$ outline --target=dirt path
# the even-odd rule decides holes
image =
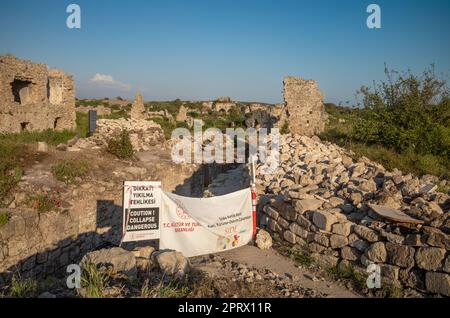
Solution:
[[[223,257],[258,269],[268,269],[285,276],[292,278],[293,282],[305,288],[310,288],[322,293],[328,294],[329,297],[338,298],[349,298],[362,297],[335,282],[318,279],[314,279],[316,274],[304,268],[297,267],[293,261],[272,249],[268,250],[262,250],[254,246],[246,245],[245,246],[232,250],[218,254]]]

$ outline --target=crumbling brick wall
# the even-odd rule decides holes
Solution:
[[[46,65],[28,61],[20,60],[13,56],[0,56],[0,133],[17,133],[23,131],[40,131],[48,129],[62,130],[66,129],[70,130],[74,129],[76,124],[74,83],[71,76],[58,69],[48,69]]]
[[[326,118],[323,101],[324,95],[317,86],[317,82],[313,80],[309,80],[293,77],[286,77],[284,80],[284,92],[285,110],[290,132],[296,134],[311,136],[323,132]]]

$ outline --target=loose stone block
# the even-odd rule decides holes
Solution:
[[[435,270],[439,268],[444,258],[446,253],[445,249],[438,248],[432,247],[420,247],[417,251],[415,255],[416,264],[419,268],[427,270]]]
[[[324,211],[315,211],[313,215],[313,222],[317,227],[326,231],[331,231],[331,228],[333,224],[337,223],[337,217],[332,214],[328,212]]]
[[[446,296],[450,296],[450,275],[444,273],[432,272],[427,272],[425,276],[425,280],[426,286],[427,291],[434,293],[437,293]]]
[[[330,246],[333,248],[341,248],[347,245],[348,244],[348,240],[347,237],[341,235],[333,234],[330,238]]]

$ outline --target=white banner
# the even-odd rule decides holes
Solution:
[[[162,192],[163,213],[161,217],[161,229],[160,250],[168,249],[182,252],[187,257],[196,256],[228,250],[245,245],[252,240],[253,228],[251,189],[247,188],[227,195],[208,198],[195,198],[185,197],[166,192]]]
[[[122,242],[160,239],[161,203],[161,182],[141,181],[125,181],[124,186],[123,211],[123,235]]]

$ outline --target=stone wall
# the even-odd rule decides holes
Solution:
[[[257,182],[263,202],[262,223],[291,245],[301,245],[310,251],[312,256],[319,264],[344,268],[352,265],[365,273],[370,262],[380,265],[383,283],[397,283],[408,289],[450,296],[450,195],[434,191],[434,176],[425,176],[420,179],[411,175],[403,175],[398,169],[390,173],[380,165],[364,158],[354,163],[343,149],[331,144],[325,144],[305,136],[288,136],[282,136],[281,163],[276,173],[269,175],[259,175]],[[383,211],[394,212],[394,219],[381,215]]]
[[[148,170],[141,167],[131,166],[122,167],[112,173],[115,177],[107,177],[108,181],[93,179],[80,185],[71,185],[62,192],[58,211],[38,213],[35,209],[23,208],[10,208],[1,210],[11,215],[8,222],[0,227],[0,287],[9,281],[14,273],[20,273],[21,277],[44,278],[49,275],[54,276],[65,274],[66,266],[70,264],[78,264],[83,256],[88,252],[102,247],[117,246],[120,241],[122,230],[122,180],[148,179],[153,178],[162,181],[164,189],[182,195],[202,197],[204,191],[215,177],[232,166],[214,163],[206,165],[165,165],[155,170]],[[23,185],[23,189],[15,194],[16,200],[20,206],[28,198],[26,194],[31,192],[29,185]],[[131,249],[140,243],[124,243],[124,248]],[[174,173],[177,177],[169,180]]]
[[[102,147],[107,145],[108,140],[118,135],[123,130],[127,130],[129,133],[131,142],[135,151],[145,151],[156,145],[164,143],[165,140],[164,133],[160,125],[150,120],[122,119],[113,120],[107,119],[101,119],[97,121],[97,128],[93,136],[88,139],[88,141]]]
[[[294,77],[286,77],[284,80],[284,95],[285,109],[290,132],[296,134],[311,136],[323,132],[326,118],[323,101],[324,96],[317,86],[317,82],[313,80],[306,80]]]
[[[6,224],[0,228],[0,285],[11,278],[12,273],[20,272],[22,277],[44,277],[64,272],[67,264],[78,263],[83,254],[107,242],[111,244],[117,244],[120,238],[121,208],[115,205],[113,201],[80,200],[75,206],[63,208],[61,212],[51,212],[40,214],[31,209],[15,210]],[[101,226],[107,223],[111,226]]]
[[[54,69],[48,70],[46,65],[20,60],[12,56],[0,56],[0,132],[4,132],[17,133],[25,130],[30,131],[39,131],[47,129],[52,129],[61,130],[68,129],[70,130],[75,128],[76,115],[75,114],[75,96],[74,85],[72,77],[66,74],[62,70]]]

